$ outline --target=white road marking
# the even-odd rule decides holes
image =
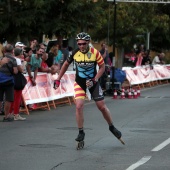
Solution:
[[[163,142],[159,145],[150,151],[158,151],[162,149],[169,144],[170,144],[170,138],[169,138]]]
[[[142,158],[139,160],[139,161],[134,164],[133,164],[129,167],[125,170],[133,170],[142,165],[145,163],[150,160],[151,156],[146,156]]]

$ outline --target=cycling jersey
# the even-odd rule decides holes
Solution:
[[[78,83],[85,92],[86,90],[86,80],[91,79],[93,79],[97,73],[96,69],[96,65],[100,66],[100,65],[104,64],[104,61],[99,51],[94,48],[90,47],[89,46],[89,50],[85,53],[83,53],[78,49],[74,50],[71,56],[67,58],[67,61],[70,63],[74,60],[76,68],[76,79],[77,85]]]

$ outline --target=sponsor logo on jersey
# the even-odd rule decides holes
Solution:
[[[87,55],[88,59],[90,59],[92,54],[93,53],[88,52]]]

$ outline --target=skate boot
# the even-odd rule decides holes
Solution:
[[[78,150],[83,148],[84,146],[84,140],[85,134],[83,131],[81,134],[80,132],[75,140],[77,141],[76,148]]]
[[[120,131],[118,130],[112,125],[113,126],[109,126],[109,129],[115,137],[119,140],[120,140],[120,141],[124,146],[125,144],[121,137],[122,137],[122,135]]]

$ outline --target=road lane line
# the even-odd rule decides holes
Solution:
[[[148,161],[150,161],[148,160],[152,157],[150,156],[146,156],[142,158],[139,160],[139,161],[134,164],[133,164],[129,167],[125,170],[133,170],[142,165]]]
[[[158,151],[162,149],[169,144],[170,144],[170,138],[169,138],[163,142],[159,145],[150,151]]]

